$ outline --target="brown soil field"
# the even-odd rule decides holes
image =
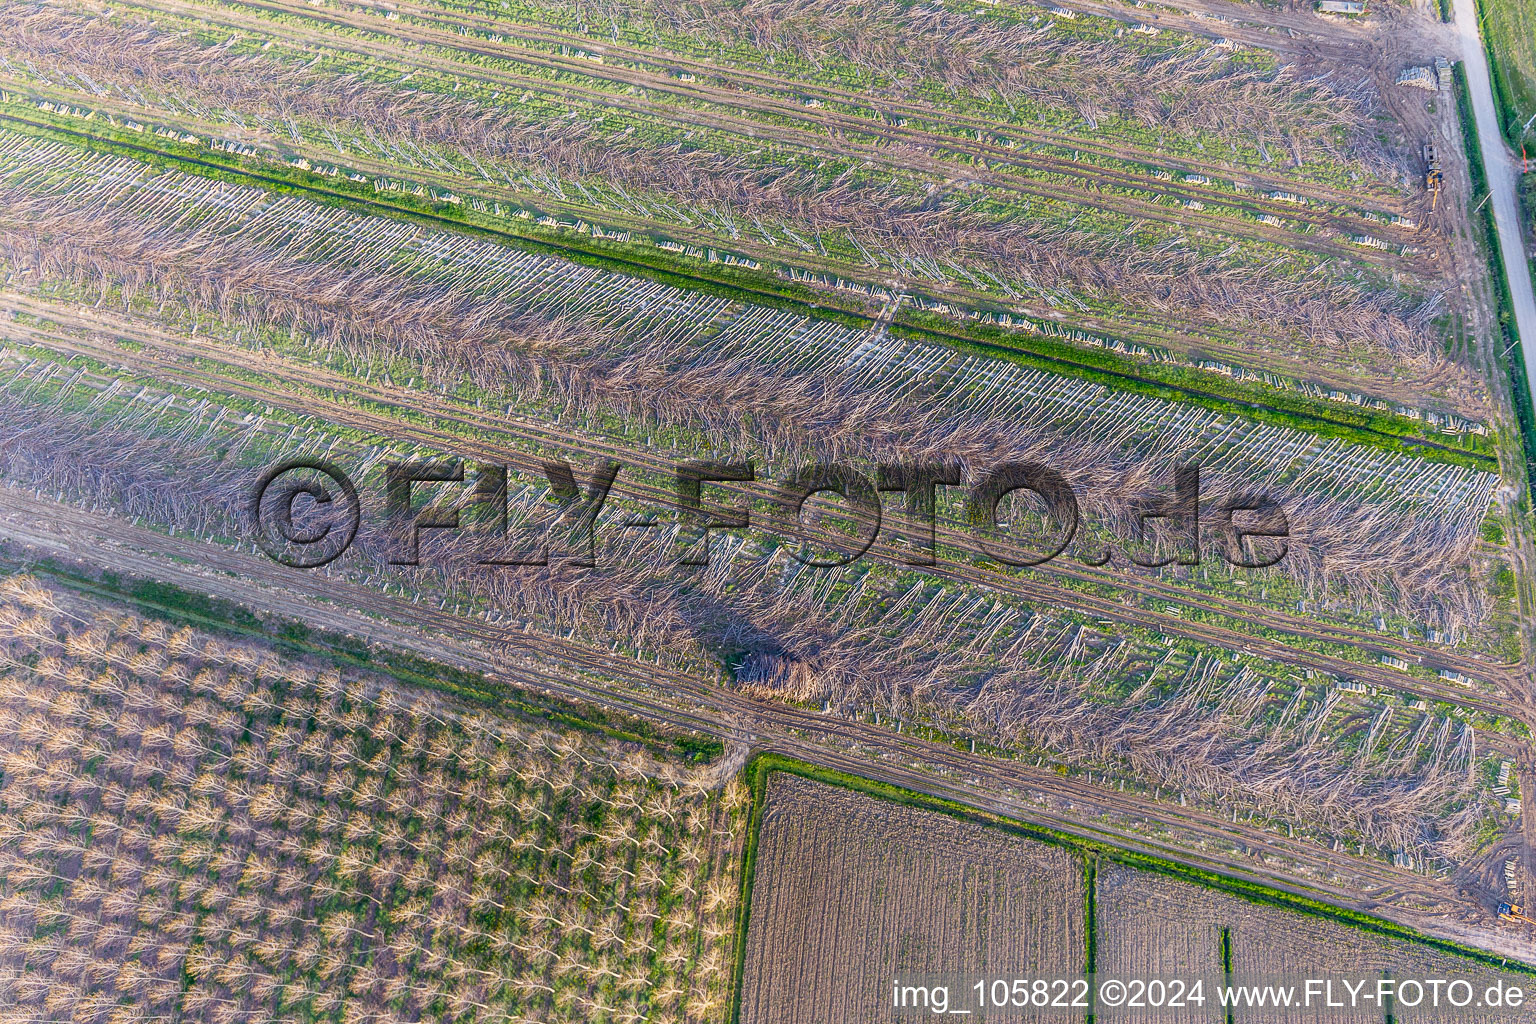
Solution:
[[[1222,972],[1221,929],[1240,917],[1252,905],[1232,897],[1131,868],[1102,866],[1096,876],[1096,968],[1101,978],[1170,977],[1193,974],[1218,975]],[[1175,1013],[1143,1013],[1128,1009],[1105,1010],[1099,1015],[1105,1022],[1158,1021],[1223,1021],[1225,1013],[1209,999],[1204,1007]]]
[[[761,827],[746,947],[740,1020],[745,1024],[864,1024],[913,1018],[893,1013],[890,984],[895,977],[1041,977],[1080,973],[1084,956],[1084,882],[1080,867],[1066,851],[952,819],[940,813],[900,806],[788,774],[771,778]],[[950,1006],[958,1006],[960,993],[952,992]]]
[[[1222,929],[1230,933],[1232,980],[1237,984],[1261,984],[1305,978],[1470,979],[1479,997],[1496,975],[1465,959],[1424,946],[1247,900],[1178,880],[1123,867],[1103,867],[1096,884],[1097,962],[1099,978],[1222,976]],[[1381,1022],[1388,1018],[1382,1007],[1370,1003],[1359,1008],[1315,1006],[1307,1009],[1233,1008],[1233,1022],[1313,1022],[1331,1024]],[[1102,1021],[1221,1021],[1226,1015],[1214,992],[1208,991],[1204,1011],[1192,1007],[1187,1013],[1111,1011],[1098,1014]],[[1529,1010],[1483,1008],[1466,1010],[1453,1019],[1499,1022],[1529,1019]],[[1399,1005],[1395,1020],[1442,1019],[1416,1016]]]

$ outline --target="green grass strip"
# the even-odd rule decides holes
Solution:
[[[1096,957],[1097,952],[1096,945],[1097,913],[1096,901],[1097,860],[1090,857],[1083,860],[1084,882],[1085,956],[1085,973],[1092,974],[1097,970]]]
[[[1084,974],[1091,976],[1097,971],[1097,908],[1096,904],[1098,860],[1091,856],[1083,859],[1084,883],[1084,901],[1085,941]],[[1096,1024],[1096,1015],[1090,1010],[1085,1016],[1085,1024]]]
[[[1323,403],[1304,394],[1252,387],[1227,378],[1182,367],[1152,364],[1129,372],[1130,360],[1048,339],[1030,338],[1028,350],[1019,346],[1020,335],[984,325],[950,325],[930,313],[898,316],[889,327],[892,334],[922,340],[936,340],[956,348],[1102,384],[1115,389],[1203,407],[1219,413],[1293,429],[1431,461],[1497,472],[1496,438],[1464,434],[1464,445],[1453,445],[1421,436],[1421,425],[1395,413],[1349,407],[1337,402]]]
[[[1223,926],[1220,931],[1220,953],[1224,982],[1229,989],[1233,986],[1232,952],[1232,937],[1230,927]],[[1225,1011],[1225,1019],[1228,1024],[1234,1024],[1234,1008],[1229,1004]]]
[[[746,957],[746,942],[762,819],[766,802],[768,775],[773,769],[767,760],[778,755],[757,755],[743,769],[752,793],[751,807],[742,865],[740,896],[734,942],[735,957],[729,1018],[730,1024],[740,1024],[741,1005]]]

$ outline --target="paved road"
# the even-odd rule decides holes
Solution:
[[[1459,37],[1472,103],[1503,259],[1507,273],[1518,332],[1522,340],[1525,363],[1531,394],[1536,395],[1536,297],[1533,292],[1518,210],[1517,191],[1519,160],[1506,146],[1499,129],[1500,123],[1484,47],[1479,35],[1474,0],[1454,0],[1455,28]]]

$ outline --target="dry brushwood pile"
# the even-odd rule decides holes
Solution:
[[[950,973],[990,977],[989,971],[1032,977],[1067,976],[1081,970],[1085,948],[1083,929],[1084,883],[1080,864],[1064,850],[951,819],[940,813],[893,804],[792,775],[771,774],[756,855],[740,1019],[748,1024],[861,1024],[890,1014],[889,978]]]
[[[170,0],[103,7],[91,0],[10,6],[0,13],[1,81],[29,109],[90,111],[239,155],[344,173],[380,192],[446,197],[520,230],[531,221],[636,246],[692,269],[701,260],[763,270],[881,304],[901,295],[926,309],[983,309],[1111,339],[1173,353],[1195,368],[1212,352],[1236,364],[1451,410],[1478,421],[1490,414],[1482,383],[1461,359],[1446,356],[1451,282],[1433,259],[1447,250],[1446,226],[1420,187],[1415,116],[1379,86],[1384,57],[1365,47],[1333,67],[1313,53],[1252,29],[1241,42],[1199,27],[1152,28],[1097,14],[1011,3],[965,12],[922,3],[830,4],[815,0],[769,3],[582,5],[434,2],[374,6],[346,1],[249,5]]]
[[[465,615],[711,675],[729,672],[742,693],[839,711],[920,719],[1203,801],[1353,845],[1456,863],[1474,849],[1480,824],[1500,814],[1486,766],[1515,725],[1414,704],[1391,689],[1409,682],[1364,654],[1384,694],[1358,696],[1315,674],[1304,644],[1270,647],[1259,661],[1193,616],[1136,612],[1132,630],[1078,610],[1077,579],[1203,611],[1213,577],[1109,568],[1027,578],[974,563],[959,507],[941,508],[948,572],[910,568],[899,550],[882,545],[841,571],[808,570],[764,527],[750,539],[717,537],[711,573],[680,573],[671,546],[620,526],[671,498],[671,464],[705,450],[764,460],[765,474],[799,461],[960,453],[983,467],[996,458],[1041,458],[1075,474],[1089,514],[1124,502],[1112,471],[1143,481],[1171,450],[1203,462],[1205,483],[1283,481],[1292,494],[1296,552],[1257,587],[1233,587],[1220,607],[1252,631],[1302,596],[1395,609],[1443,629],[1476,632],[1492,604],[1465,567],[1494,477],[1121,394],[933,346],[870,340],[859,332],[409,226],[99,156],[11,135],[4,150],[6,287],[0,419],[15,442],[0,457],[8,482],[212,546],[207,559],[244,534],[250,479],[279,458],[325,456],[353,471],[369,502],[382,461],[450,456],[514,464],[508,510],[516,523],[536,517],[550,494],[538,459],[613,457],[626,466],[598,522],[604,572],[473,571],[454,561],[404,571],[369,530],[334,568],[359,586],[350,601],[399,594]],[[1424,680],[1448,704],[1463,697],[1454,683]]]
[[[1295,575],[1310,599],[1326,594],[1330,580],[1349,580],[1355,602],[1414,608],[1440,627],[1469,624],[1486,615],[1463,570],[1498,478],[1494,473],[1389,454],[1131,394],[929,344],[896,341],[770,309],[738,304],[375,218],[355,218],[310,203],[174,174],[155,176],[137,161],[74,157],[69,149],[0,131],[0,168],[8,185],[0,251],[20,273],[106,289],[95,294],[160,318],[180,304],[193,324],[217,308],[232,334],[258,334],[257,345],[298,329],[318,341],[292,347],[367,380],[382,369],[458,398],[467,376],[485,406],[516,402],[541,416],[627,425],[631,437],[686,430],[685,442],[712,442],[733,459],[759,457],[779,466],[814,460],[960,458],[981,468],[1004,461],[1043,461],[1075,481],[1087,514],[1123,536],[1130,502],[1175,458],[1200,466],[1212,493],[1283,487],[1297,539],[1279,572]]]
[[[713,790],[704,779],[636,748],[465,709],[453,699],[280,658],[265,650],[116,610],[71,602],[24,576],[3,582],[0,717],[0,999],[9,1020],[178,1021],[721,1021],[727,1005],[746,793],[738,782]]]

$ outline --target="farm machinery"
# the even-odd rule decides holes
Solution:
[[[1432,195],[1432,211],[1436,206],[1443,183],[1443,173],[1437,151],[1432,141],[1426,141],[1423,148],[1423,154],[1427,167],[1425,180],[1426,188]]]
[[[1522,904],[1514,904],[1507,902],[1500,902],[1498,909],[1499,920],[1524,922],[1530,924],[1536,924],[1536,919],[1526,915]]]

